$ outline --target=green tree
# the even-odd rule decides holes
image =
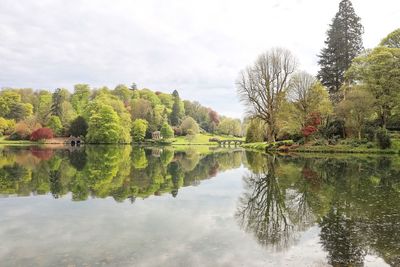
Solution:
[[[385,46],[391,48],[400,48],[400,28],[392,32],[386,37],[382,40],[380,44],[381,46]]]
[[[333,108],[327,91],[324,86],[311,75],[305,72],[299,72],[294,75],[291,80],[289,94],[288,92],[288,97],[294,107],[292,111],[294,119],[299,123],[301,128],[305,126],[307,119],[310,114],[315,112],[319,113],[322,117],[326,117],[333,113]]]
[[[136,142],[141,142],[144,140],[148,126],[148,122],[146,120],[142,119],[136,119],[132,124],[132,130],[131,128],[133,139]]]
[[[341,99],[337,94],[344,81],[344,73],[350,66],[353,59],[363,50],[362,35],[364,30],[360,22],[360,19],[356,14],[350,0],[342,0],[339,5],[339,10],[333,19],[329,29],[327,32],[327,38],[325,42],[325,47],[320,51],[318,63],[321,67],[318,73],[318,77],[323,85],[327,87],[332,99],[336,104]]]
[[[162,137],[166,139],[173,138],[174,136],[174,132],[172,128],[169,124],[165,122],[161,128],[160,132],[161,132]]]
[[[89,102],[90,93],[91,94],[89,85],[87,84],[76,84],[74,87],[74,92],[71,97],[71,103],[73,107],[78,115],[82,115],[83,111]]]
[[[51,114],[57,116],[61,118],[63,115],[63,111],[62,107],[63,103],[68,99],[69,92],[65,89],[59,88],[57,88],[52,95],[52,101],[51,110]]]
[[[174,102],[172,107],[172,111],[170,115],[170,119],[172,127],[173,126],[177,126],[180,124],[185,113],[184,108],[184,106],[181,100],[180,99],[179,94],[177,90],[174,90],[172,94],[174,99]]]
[[[39,101],[37,109],[37,116],[41,123],[46,123],[49,115],[50,115],[51,111],[52,99],[52,95],[50,92],[42,90],[42,91],[39,92]]]
[[[249,143],[259,142],[263,142],[265,138],[266,130],[265,123],[261,120],[258,118],[251,118],[247,126],[246,133],[246,142]]]
[[[111,106],[99,103],[96,103],[95,107],[92,111],[89,119],[88,128],[88,132],[86,137],[86,141],[90,143],[130,143],[130,136],[126,136],[123,132],[123,127],[127,127],[125,125],[121,125],[120,119],[118,115]]]
[[[366,90],[362,88],[356,87],[349,92],[345,95],[345,99],[340,102],[337,106],[337,114],[345,119],[345,124],[349,129],[353,128],[357,135],[358,139],[361,139],[362,135],[362,130],[366,124],[367,120],[370,118],[374,111],[372,107],[373,107],[374,103],[374,99],[372,95]]]
[[[54,134],[57,136],[61,135],[62,133],[63,127],[60,118],[57,116],[52,115],[49,120],[48,124],[46,125],[51,129],[52,129]]]
[[[180,126],[180,130],[181,129],[183,134],[186,135],[194,135],[199,133],[199,127],[197,123],[194,119],[190,117],[186,117],[182,122]]]
[[[14,129],[15,125],[15,121],[13,120],[8,120],[2,117],[0,117],[0,136],[7,134],[11,134]]]
[[[399,105],[400,89],[400,48],[391,48],[383,46],[379,46],[370,52],[355,59],[353,64],[347,74],[350,80],[363,84],[368,91],[373,95],[376,100],[375,103],[380,121],[381,126],[385,129],[389,117],[394,108]]]
[[[81,136],[86,136],[88,128],[88,125],[84,117],[80,116],[76,117],[71,123],[69,130],[69,134],[76,137]]]
[[[218,126],[218,132],[225,135],[240,136],[242,135],[242,130],[241,123],[239,119],[236,119],[226,118],[225,117],[221,119],[221,121]]]

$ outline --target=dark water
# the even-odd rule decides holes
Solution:
[[[194,148],[180,151],[166,148],[143,149],[126,146],[87,147],[76,149],[44,149],[32,147],[0,147],[0,266],[331,266],[400,266],[400,157],[359,156],[267,155],[239,150],[222,150],[208,151]]]

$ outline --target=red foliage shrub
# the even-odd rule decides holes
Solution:
[[[318,131],[318,129],[314,126],[309,125],[309,126],[304,127],[301,131],[304,137],[307,137]]]
[[[54,135],[52,130],[49,128],[40,128],[36,130],[31,134],[30,140],[35,141],[46,139],[50,139],[53,138]]]
[[[317,128],[321,123],[321,117],[320,113],[316,112],[313,112],[309,114],[306,122],[306,126],[301,130],[303,136],[307,138],[308,137],[318,131],[318,128]]]
[[[47,149],[31,148],[30,150],[33,156],[34,156],[42,160],[48,160],[52,158],[53,154],[53,150],[51,149]]]

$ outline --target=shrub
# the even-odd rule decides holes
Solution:
[[[326,126],[321,129],[320,130],[320,131],[323,135],[325,138],[330,139],[335,137],[342,138],[344,137],[344,122],[342,119],[338,119],[328,122],[328,124]]]
[[[316,127],[314,126],[309,125],[309,126],[304,127],[301,131],[304,137],[306,137],[306,138],[310,136],[316,132],[318,131]]]
[[[389,134],[388,133],[386,129],[380,128],[376,131],[376,136],[378,143],[378,144],[381,149],[386,149],[391,147],[391,139]]]
[[[172,128],[174,132],[174,135],[177,136],[181,136],[182,134],[182,129],[181,131],[180,127],[177,127],[176,126],[172,127]]]
[[[219,142],[220,141],[219,138],[215,137],[211,137],[213,138],[209,138],[209,142]]]
[[[31,133],[30,140],[35,141],[49,139],[53,138],[54,135],[52,129],[48,128],[40,128]]]
[[[162,126],[160,131],[163,138],[167,139],[175,137],[174,136],[174,131],[171,126],[167,123],[164,123]]]

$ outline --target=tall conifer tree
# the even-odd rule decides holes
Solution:
[[[321,66],[317,76],[328,89],[332,100],[336,103],[341,100],[338,92],[344,81],[344,73],[350,66],[352,61],[363,49],[362,35],[364,31],[360,21],[360,17],[357,16],[350,0],[342,0],[339,5],[339,10],[333,19],[329,29],[327,32],[327,38],[325,41],[325,47],[320,51],[318,64]]]

